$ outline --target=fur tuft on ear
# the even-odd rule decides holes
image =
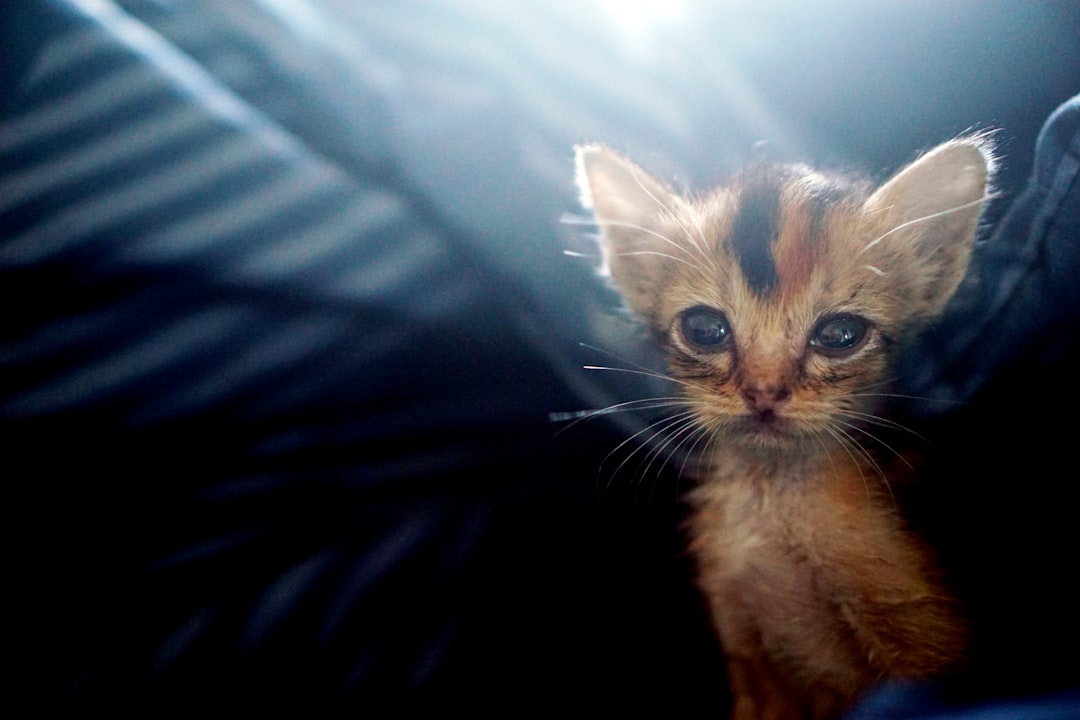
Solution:
[[[666,266],[679,251],[675,243],[664,235],[664,229],[682,206],[683,201],[633,162],[604,146],[592,144],[576,147],[576,180],[584,207],[593,209],[600,230],[602,252],[605,266],[632,310],[647,320],[654,315],[659,287],[666,272]]]
[[[944,143],[923,155],[898,173],[871,195],[864,205],[864,219],[877,233],[862,251],[888,267],[905,267],[915,294],[910,298],[912,314],[928,319],[940,313],[957,288],[966,272],[983,207],[989,198],[989,185],[994,166],[991,144],[986,134],[958,138]]]

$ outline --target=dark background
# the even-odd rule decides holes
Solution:
[[[488,710],[575,701],[615,707],[723,707],[723,671],[680,549],[677,466],[622,442],[651,421],[647,414],[609,414],[567,427],[550,417],[668,392],[641,375],[582,369],[655,362],[589,261],[562,250],[589,251],[573,189],[572,144],[596,139],[615,146],[680,187],[701,187],[754,155],[863,171],[880,180],[929,146],[970,129],[999,128],[1001,198],[987,212],[996,221],[1021,193],[1045,117],[1080,88],[1080,13],[1073,2],[559,3],[122,1],[97,3],[13,1],[0,9],[0,435],[12,532],[11,622],[21,673],[38,700],[101,701],[133,712],[185,700],[300,701],[361,709],[382,695],[403,702],[447,700]],[[936,479],[920,518],[940,541],[960,585],[981,597],[1005,598],[976,613],[985,631],[974,694],[1040,693],[1077,683],[1072,474],[1072,410],[1073,307],[1032,284],[1008,324],[992,325],[968,349],[1015,347],[973,385],[963,357],[946,368],[916,356],[923,390],[954,401],[906,408],[933,440]],[[956,312],[923,351],[946,358]],[[1015,256],[984,264],[990,287]]]

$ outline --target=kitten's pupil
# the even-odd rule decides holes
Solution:
[[[696,307],[685,312],[682,317],[681,328],[684,338],[692,345],[700,349],[711,350],[718,350],[722,348],[731,340],[731,330],[727,318],[722,312],[709,307]]]
[[[811,338],[810,344],[817,350],[827,355],[842,355],[853,351],[858,348],[866,337],[868,328],[866,321],[856,316],[844,314],[830,317],[821,322]]]

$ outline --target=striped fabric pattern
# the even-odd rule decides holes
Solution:
[[[7,302],[0,341],[0,417],[37,546],[36,646],[56,648],[37,670],[64,693],[108,696],[151,672],[147,692],[225,679],[243,696],[246,678],[261,687],[276,677],[281,691],[427,687],[441,658],[459,640],[453,627],[497,600],[469,598],[460,578],[486,533],[490,503],[521,504],[522,479],[490,486],[500,463],[536,452],[519,438],[549,431],[545,412],[574,402],[538,361],[521,355],[513,297],[501,273],[371,144],[372,127],[353,127],[340,109],[336,131],[367,132],[360,143],[327,132],[333,120],[304,105],[306,89],[286,92],[303,68],[292,29],[259,4],[74,1],[38,6],[36,20],[55,28],[20,79],[19,102],[0,120],[0,296]],[[506,402],[502,382],[528,388],[517,402]]]

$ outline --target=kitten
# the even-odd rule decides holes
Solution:
[[[914,476],[906,451],[875,439],[896,424],[876,413],[887,394],[891,363],[904,341],[939,315],[965,274],[993,164],[986,137],[965,137],[939,145],[876,189],[797,166],[758,167],[701,198],[675,193],[618,153],[597,144],[577,148],[577,178],[584,204],[595,212],[606,267],[630,309],[654,331],[666,349],[671,374],[695,416],[701,443],[697,487],[691,496],[690,547],[727,661],[736,719],[828,718],[838,716],[865,690],[881,680],[929,678],[952,670],[964,657],[965,629],[956,602],[941,580],[929,547],[906,525],[893,492]]]

